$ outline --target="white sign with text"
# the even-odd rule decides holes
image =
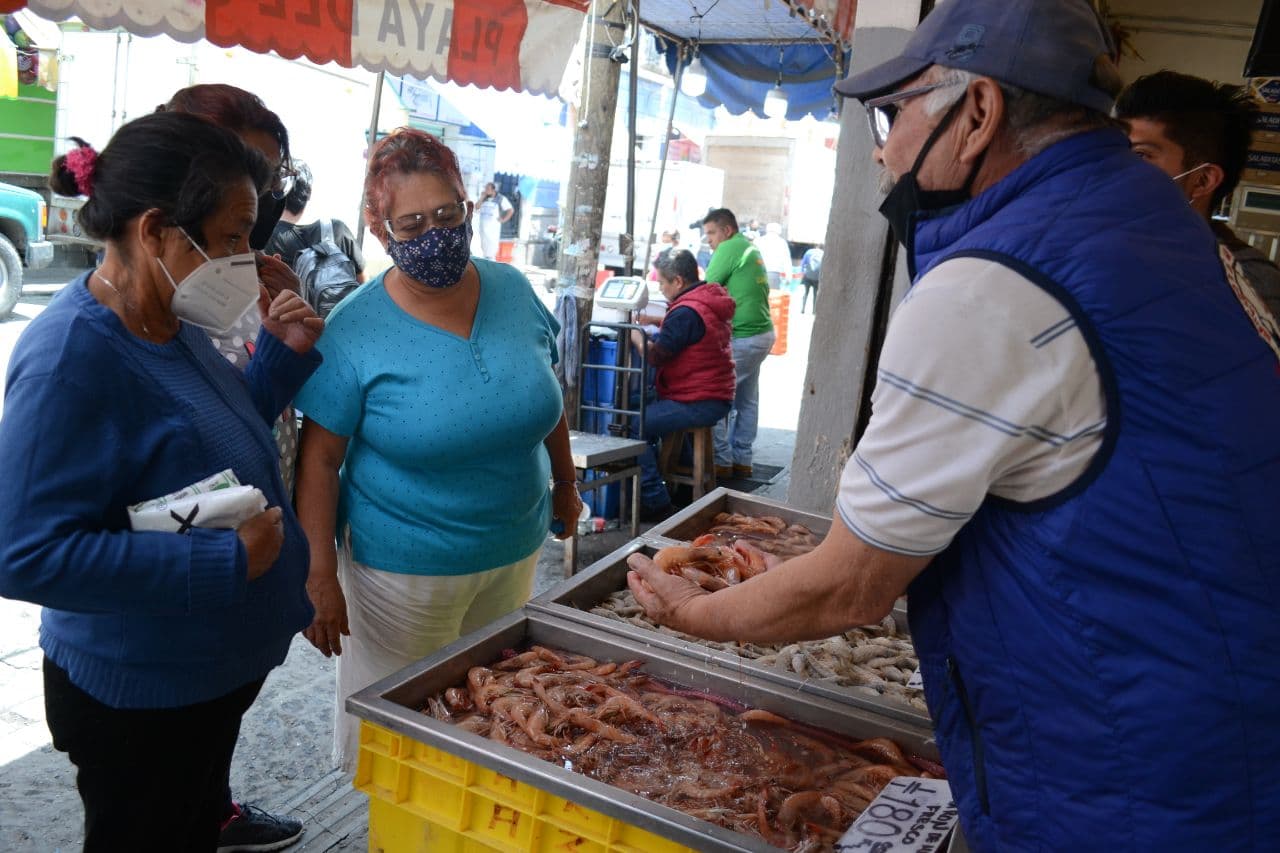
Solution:
[[[912,777],[897,777],[888,784],[834,846],[837,853],[935,853],[942,849],[957,822],[958,813],[947,781]]]

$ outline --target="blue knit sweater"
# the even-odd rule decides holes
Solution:
[[[184,323],[175,339],[158,346],[135,337],[89,291],[83,275],[60,293],[20,337],[10,364],[0,428],[0,459],[5,473],[0,494],[0,595],[43,604],[40,643],[49,659],[69,672],[72,682],[103,703],[120,708],[175,707],[213,699],[258,678],[283,661],[293,635],[310,623],[313,613],[305,589],[309,553],[305,537],[284,493],[269,425],[321,361],[316,351],[300,357],[263,330],[248,370],[243,375],[218,354],[202,330]],[[166,494],[227,468],[232,468],[242,483],[260,487],[270,505],[284,508],[285,539],[279,558],[266,574],[248,584],[246,552],[234,530],[194,529],[188,534],[130,531],[126,506]]]

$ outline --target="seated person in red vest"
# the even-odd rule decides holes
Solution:
[[[638,330],[632,330],[633,346],[646,351],[649,363],[656,368],[656,399],[646,404],[642,434],[650,445],[641,456],[642,480],[641,515],[647,521],[661,520],[672,512],[671,500],[658,468],[656,448],[661,437],[676,430],[714,425],[728,413],[734,397],[736,381],[731,343],[735,303],[721,285],[699,281],[697,261],[688,250],[675,250],[662,256],[656,264],[660,289],[670,305],[656,336],[651,340]]]

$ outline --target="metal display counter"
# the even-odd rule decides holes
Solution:
[[[750,676],[772,682],[800,694],[816,696],[925,727],[931,726],[929,715],[897,699],[881,695],[872,688],[839,686],[768,666],[738,655],[668,633],[589,612],[609,595],[626,587],[627,557],[636,551],[651,556],[665,542],[638,540],[627,544],[576,575],[562,582],[530,601],[528,607],[566,621],[625,638],[634,644],[656,648],[697,661],[706,667],[736,675]],[[895,623],[906,618],[895,613]]]
[[[494,830],[510,831],[513,839],[492,849],[543,849],[541,831],[571,835],[581,826],[580,842],[614,850],[658,849],[613,841],[623,829],[635,828],[674,845],[661,848],[724,853],[731,851],[778,852],[763,840],[725,829],[437,720],[420,711],[428,697],[465,681],[468,669],[500,659],[504,651],[537,643],[606,661],[642,660],[645,673],[680,686],[708,692],[854,738],[888,737],[921,757],[937,759],[929,727],[797,690],[775,681],[702,663],[663,647],[566,621],[531,609],[511,614],[350,697],[345,708],[371,724],[363,733],[356,786],[372,794],[370,842],[375,842],[374,813],[389,826],[391,812],[414,823],[412,831],[419,840],[441,832],[481,846]],[[446,802],[425,786],[457,778],[458,803]],[[439,825],[445,812],[455,819],[450,830]],[[591,828],[606,825],[600,840],[593,840]],[[395,733],[387,743],[377,742],[378,732]]]
[[[659,547],[689,542],[713,526],[715,517],[723,512],[757,516],[769,515],[781,518],[789,524],[802,523],[821,539],[829,533],[833,519],[818,514],[793,508],[779,502],[720,487],[646,532],[643,538]],[[905,597],[898,600],[892,612],[900,633],[910,634],[907,612],[907,602]]]

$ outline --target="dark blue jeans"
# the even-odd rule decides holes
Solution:
[[[646,404],[643,436],[649,445],[638,459],[642,472],[641,494],[643,507],[651,508],[663,507],[670,503],[670,497],[658,467],[657,446],[661,437],[676,430],[699,427],[712,426],[725,417],[731,408],[731,401],[714,401],[680,402],[672,400],[658,399]]]

